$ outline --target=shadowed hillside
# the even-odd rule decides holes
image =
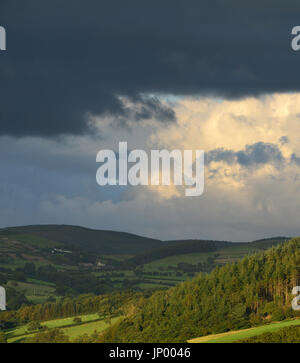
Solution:
[[[109,254],[134,254],[160,247],[162,243],[161,241],[132,234],[121,232],[106,231],[100,230],[95,230],[77,226],[59,225],[40,225],[34,226],[15,227],[2,230],[2,232],[15,235],[23,234],[40,237],[63,244],[65,248],[70,248],[81,249],[86,252]]]

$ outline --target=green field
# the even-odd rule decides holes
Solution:
[[[95,331],[100,332],[108,328],[111,325],[102,318],[100,318],[98,314],[90,314],[86,315],[78,316],[82,320],[82,324],[74,324],[74,317],[69,318],[59,319],[49,321],[41,323],[42,326],[46,326],[50,329],[61,328],[64,332],[70,339],[74,339],[82,335],[87,334],[89,335],[94,333]],[[32,337],[36,332],[32,333],[28,333],[28,327],[29,326],[25,325],[6,332],[9,343],[20,342],[26,338]],[[111,324],[114,324],[120,317],[115,317],[111,319]]]
[[[166,268],[170,266],[176,267],[179,263],[188,263],[195,264],[200,262],[202,263],[206,261],[208,257],[213,257],[216,252],[213,252],[209,253],[196,253],[180,255],[167,257],[159,260],[154,261],[150,263],[144,265],[145,271],[148,271],[157,270],[162,267]]]
[[[27,298],[31,302],[35,304],[45,303],[50,296],[55,297],[55,285],[42,281],[32,279],[28,279],[28,282],[21,282],[9,281],[5,287],[13,287],[17,291],[23,293]]]
[[[102,321],[93,322],[81,325],[75,326],[69,328],[63,329],[64,332],[71,340],[76,338],[85,334],[90,335],[94,333],[95,331],[99,333],[103,331],[109,327],[110,325],[104,320],[100,320]],[[111,319],[111,324],[113,324],[117,322],[120,318],[116,317]]]
[[[296,320],[291,320],[275,323],[254,328],[237,331],[235,331],[219,334],[202,337],[189,340],[188,343],[231,343],[236,342],[240,340],[260,335],[264,333],[273,332],[277,331],[283,328],[294,326],[300,326],[300,319]]]

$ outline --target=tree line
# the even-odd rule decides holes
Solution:
[[[204,241],[195,241],[187,241],[180,243],[175,243],[171,245],[168,245],[164,247],[152,250],[148,252],[138,254],[131,258],[126,260],[126,264],[133,267],[145,264],[157,260],[167,257],[185,254],[194,253],[203,253],[214,252],[218,250],[214,242]]]
[[[97,313],[103,316],[121,315],[126,314],[140,304],[140,301],[150,296],[150,292],[139,292],[127,291],[125,292],[116,292],[111,294],[107,294],[99,296],[93,295],[82,295],[76,298],[70,298],[68,297],[59,299],[59,301],[50,303],[28,306],[24,306],[17,310],[0,312],[0,328],[5,329],[35,321],[46,321],[61,318],[71,317],[84,314]]]

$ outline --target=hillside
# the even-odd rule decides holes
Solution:
[[[139,313],[121,322],[104,334],[102,341],[111,342],[183,342],[192,338],[234,330],[245,329],[268,322],[290,318],[298,314],[291,309],[291,292],[293,287],[297,285],[300,274],[300,239],[298,238],[263,253],[250,256],[237,263],[218,267],[208,275],[200,275],[191,281],[187,281],[171,289],[154,293],[143,305]]]
[[[160,241],[120,232],[98,231],[80,227],[47,225],[9,228],[0,230],[0,284],[8,289],[8,309],[16,309],[24,304],[33,303],[42,303],[55,300],[61,296],[69,295],[74,296],[85,293],[91,293],[100,294],[131,289],[135,291],[166,289],[187,280],[191,279],[200,272],[209,273],[217,266],[237,261],[252,253],[259,253],[282,242],[285,238],[276,238],[246,243],[236,243],[220,241],[192,240],[166,241]]]
[[[243,246],[267,248],[286,239],[286,237],[280,237],[245,243],[236,243],[224,241],[190,240],[163,241],[123,232],[118,232],[102,230],[96,230],[78,226],[60,225],[34,225],[30,226],[12,227],[0,229],[0,237],[25,237],[24,241],[34,247],[43,249],[57,247],[62,248],[79,250],[83,252],[103,254],[131,255],[144,254],[155,249],[168,248],[179,251],[183,246],[192,245],[209,244],[214,245],[213,248],[219,249],[229,247]],[[182,251],[183,254],[188,252]]]
[[[109,311],[118,312],[125,317],[100,336],[89,337],[94,341],[117,342],[183,342],[198,337],[226,333],[216,339],[230,339],[227,332],[253,328],[258,325],[263,327],[256,332],[270,332],[275,325],[271,322],[297,317],[290,307],[292,289],[298,282],[300,275],[300,238],[285,242],[284,238],[275,238],[245,243],[236,243],[212,241],[177,241],[161,242],[164,248],[155,248],[146,253],[136,255],[137,266],[130,267],[129,261],[134,260],[134,255],[100,255],[102,261],[107,261],[109,269],[98,269],[94,263],[87,264],[80,261],[97,261],[99,255],[76,250],[52,253],[65,249],[67,245],[63,242],[47,239],[45,235],[16,234],[17,229],[10,229],[0,233],[0,284],[6,287],[8,298],[8,312],[0,314],[3,321],[21,327],[29,321],[34,320],[46,321],[50,318],[61,318],[99,312],[101,304],[105,302],[104,315]],[[92,322],[87,326],[74,327],[74,335],[86,329],[87,333],[98,322]],[[98,294],[96,298],[76,298],[81,294]],[[17,331],[12,339],[16,338],[22,334]],[[143,256],[143,265],[137,260]],[[48,339],[46,333],[39,339]],[[239,338],[254,337],[247,334]],[[31,303],[43,305],[25,306]]]
[[[214,260],[216,265],[223,264],[222,257],[227,261],[226,256],[231,258],[231,262],[239,259],[248,254],[264,251],[273,246],[275,246],[287,240],[285,237],[276,237],[274,238],[266,239],[250,242],[235,242],[221,241],[199,240],[186,240],[166,241],[160,248],[152,249],[152,250],[137,254],[133,257],[127,260],[131,265],[138,266],[165,259],[173,256],[177,256],[176,261],[179,263],[185,261],[184,255],[198,255],[200,254]],[[191,256],[191,261],[194,260]]]
[[[140,253],[136,255],[127,261],[134,266],[137,266],[149,263],[150,262],[162,259],[166,257],[182,255],[193,253],[208,253],[217,251],[216,243],[209,241],[192,241],[188,240],[186,241],[182,241],[174,243],[170,242],[165,246],[151,250],[146,252]]]
[[[95,230],[77,226],[59,225],[40,225],[34,226],[15,227],[3,229],[0,231],[2,235],[26,235],[45,239],[57,243],[67,249],[78,249],[88,253],[111,254],[134,254],[160,247],[162,243],[161,241],[132,234],[121,232],[106,231],[100,230]]]

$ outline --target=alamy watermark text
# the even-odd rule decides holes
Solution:
[[[103,164],[98,169],[96,177],[97,182],[100,186],[113,185],[125,186],[129,184],[133,186],[141,185],[145,186],[149,185],[154,186],[162,185],[167,186],[171,185],[180,186],[184,185],[190,187],[184,191],[186,196],[199,196],[203,194],[204,188],[204,151],[200,150],[175,150],[171,151],[165,150],[151,150],[149,156],[146,151],[137,149],[128,152],[127,142],[120,142],[118,154],[111,150],[101,150],[97,155],[96,161]]]
[[[0,26],[0,51],[5,51],[6,49],[6,31],[4,27],[2,26]]]

